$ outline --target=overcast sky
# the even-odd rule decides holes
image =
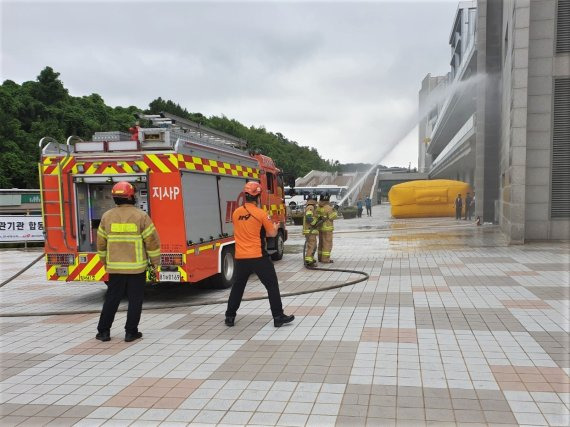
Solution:
[[[109,105],[146,107],[156,97],[173,100],[192,112],[234,118],[246,125],[265,126],[268,130],[281,133],[300,144],[317,148],[322,157],[347,162],[376,162],[409,127],[410,117],[417,108],[417,98],[421,81],[427,73],[442,74],[448,72],[450,56],[448,40],[457,1],[383,2],[193,2],[107,2],[12,2],[2,1],[1,76],[19,83],[34,79],[47,64],[55,69],[72,95],[78,96],[99,93]],[[417,165],[417,128],[381,163],[390,165]]]

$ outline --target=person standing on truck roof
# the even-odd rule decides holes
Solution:
[[[333,244],[333,233],[334,227],[333,222],[338,216],[337,212],[338,206],[333,207],[330,203],[330,193],[325,193],[320,196],[317,212],[318,216],[323,219],[319,226],[318,261],[324,263],[334,263],[330,258]]]
[[[305,254],[304,261],[306,266],[314,266],[316,262],[314,255],[317,248],[317,237],[319,233],[317,223],[318,223],[318,219],[316,211],[317,207],[316,195],[312,193],[307,196],[307,202],[305,208],[303,219],[303,233],[306,239]]]
[[[262,189],[260,184],[252,181],[246,183],[243,190],[245,195],[245,203],[234,211],[232,218],[234,227],[236,280],[231,290],[225,315],[225,324],[230,327],[234,325],[237,311],[241,303],[244,291],[250,274],[255,273],[267,290],[275,328],[294,321],[294,315],[284,315],[277,276],[273,265],[265,249],[265,237],[275,237],[278,232],[278,224],[272,222],[267,214],[258,205]]]
[[[158,234],[150,217],[143,211],[135,207],[135,187],[128,182],[123,181],[114,185],[111,192],[116,206],[103,214],[97,233],[97,249],[99,256],[109,275],[108,288],[98,324],[96,339],[103,341],[110,341],[110,330],[121,299],[126,292],[129,302],[125,330],[125,341],[130,342],[142,337],[142,333],[138,331],[138,325],[140,320],[146,279],[146,271],[149,257],[154,269],[160,263],[160,243]]]

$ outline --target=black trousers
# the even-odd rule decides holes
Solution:
[[[123,295],[126,293],[129,301],[125,331],[128,333],[137,333],[142,310],[143,299],[144,295],[144,287],[146,280],[146,272],[135,274],[109,274],[108,288],[104,303],[97,328],[99,332],[105,332],[110,331],[116,313]]]
[[[367,206],[366,208],[367,214],[367,216],[372,216],[372,208],[371,206]]]
[[[456,207],[456,219],[461,219],[461,214],[462,208],[460,207]]]
[[[226,311],[226,316],[235,317],[240,306],[243,295],[249,276],[254,273],[258,276],[268,293],[271,310],[273,317],[277,317],[283,315],[283,308],[279,289],[277,276],[273,264],[268,256],[264,256],[259,258],[243,259],[236,259],[236,281],[231,290]]]

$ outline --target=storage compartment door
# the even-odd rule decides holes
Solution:
[[[93,252],[95,249],[95,242],[92,242],[91,227],[90,228],[91,221],[90,216],[89,195],[88,188],[89,184],[83,183],[76,183],[76,198],[75,196],[76,204],[77,219],[78,237],[78,250],[81,252]]]
[[[211,236],[216,239],[219,238],[222,232],[220,214],[220,208],[218,198],[217,177],[212,175],[182,172],[182,186],[185,215],[186,240],[195,243],[199,243],[201,238],[205,241],[209,241]]]
[[[220,208],[222,215],[222,228],[223,232],[231,236],[234,232],[233,230],[232,215],[234,211],[240,204],[239,198],[247,179],[242,178],[219,177],[218,183],[220,198]]]

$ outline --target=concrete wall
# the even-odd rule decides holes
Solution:
[[[525,239],[551,239],[568,238],[570,231],[570,220],[550,218],[552,137],[553,77],[570,75],[569,67],[560,66],[569,55],[555,55],[556,9],[556,0],[530,1],[529,57],[528,62],[528,113],[526,167],[527,184],[526,191],[525,222]]]
[[[500,172],[498,167],[501,116],[500,105],[501,81],[500,77],[502,62],[501,54],[502,48],[502,34],[501,36],[503,4],[503,0],[478,0],[477,57],[477,73],[485,76],[477,87],[475,158],[474,183],[477,201],[474,213],[488,223],[495,220],[495,201],[500,197],[498,192]]]
[[[554,48],[556,0],[531,2],[529,13],[530,20],[529,37],[528,82],[528,96],[527,101],[528,113],[526,165],[527,181],[525,215],[525,234],[527,239],[545,239],[549,237],[549,208],[550,196],[552,120],[553,84],[552,77]]]
[[[500,188],[500,225],[511,243],[523,243],[525,238],[525,222],[526,170],[528,67],[529,45],[530,0],[505,0],[503,4],[503,22],[502,26],[503,40],[502,104],[501,142],[499,152],[500,171],[501,175]]]
[[[500,153],[499,157],[501,178],[500,195],[500,225],[511,243],[522,243],[527,240],[568,238],[570,231],[570,219],[550,219],[552,147],[553,77],[567,76],[569,71],[559,64],[564,63],[565,59],[555,55],[556,0],[505,0],[503,4],[503,55]]]

